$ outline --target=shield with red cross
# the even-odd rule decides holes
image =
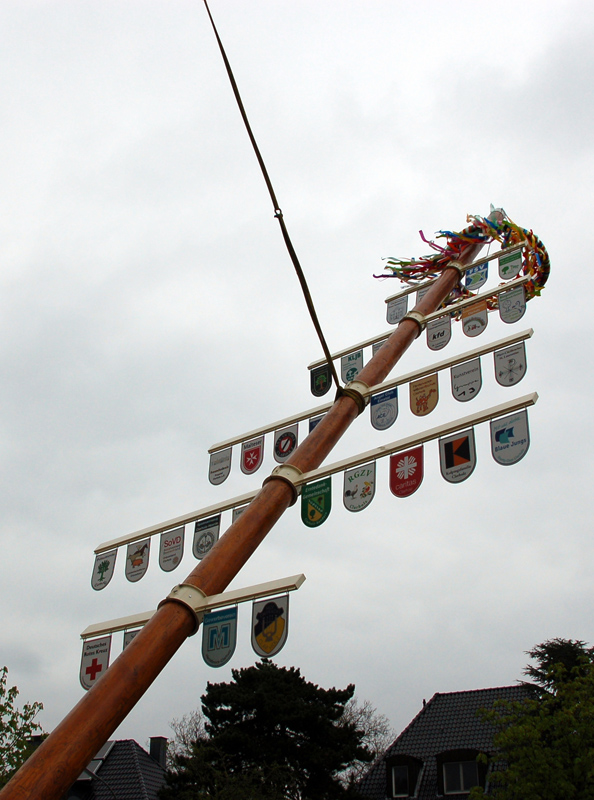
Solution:
[[[109,660],[111,644],[111,634],[100,638],[83,640],[83,645],[80,672],[80,680],[82,687],[86,690],[90,689],[105,672],[109,665]]]
[[[241,456],[241,469],[244,474],[252,474],[261,466],[263,458],[264,446],[264,435],[258,437],[242,443]]]

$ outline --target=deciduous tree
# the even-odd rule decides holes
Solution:
[[[34,719],[43,706],[41,702],[25,703],[19,711],[15,704],[19,692],[16,686],[7,688],[8,668],[4,665],[0,670],[0,787],[5,785],[13,774],[26,759],[32,750],[31,737],[35,734],[41,732],[41,726]]]

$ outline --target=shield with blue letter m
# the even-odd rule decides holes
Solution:
[[[205,614],[203,622],[202,655],[206,664],[213,667],[220,667],[227,663],[233,655],[236,645],[237,621],[237,607],[233,607],[211,612]]]

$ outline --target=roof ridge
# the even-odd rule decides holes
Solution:
[[[139,777],[139,785],[142,789],[142,792],[144,800],[150,800],[146,786],[144,773],[140,765],[138,755],[139,757],[139,751],[141,751],[146,755],[148,755],[144,749],[140,746],[136,740],[128,740],[133,742],[133,756],[136,766]]]
[[[469,690],[459,690],[447,692],[436,692],[427,704],[437,697],[440,696],[447,696],[482,692],[489,691],[497,691],[520,688],[524,687],[526,684],[522,682],[515,683],[517,684],[493,687],[487,687]]]

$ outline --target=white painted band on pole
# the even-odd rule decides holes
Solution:
[[[299,589],[306,579],[305,574],[299,574],[289,577],[205,597],[203,603],[198,603],[193,609],[197,612],[205,612],[216,608],[279,594]],[[153,610],[90,625],[79,635],[84,639],[105,634],[143,626],[156,612]]]

